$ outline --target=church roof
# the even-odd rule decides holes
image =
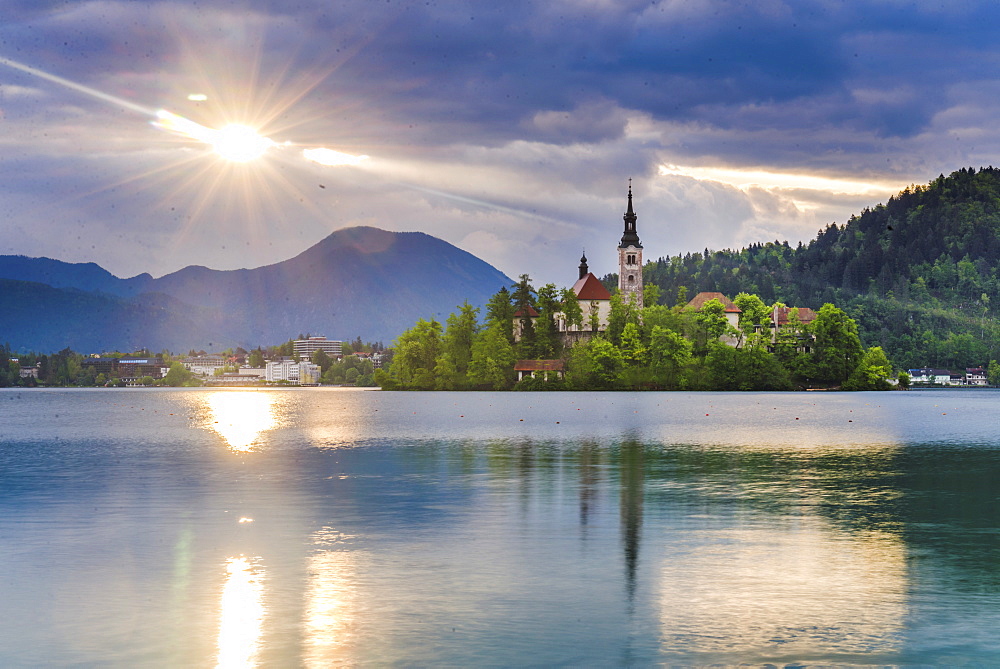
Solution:
[[[701,292],[690,301],[687,306],[691,307],[698,311],[702,309],[705,303],[714,299],[719,301],[725,306],[725,312],[732,313],[741,313],[741,311],[730,299],[720,292]]]
[[[592,273],[587,273],[584,277],[580,279],[573,285],[572,289],[579,300],[587,301],[598,300],[611,300],[611,293],[606,289],[597,277]]]

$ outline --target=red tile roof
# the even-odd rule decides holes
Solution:
[[[789,314],[792,308],[790,307],[776,307],[774,317],[775,321],[779,326],[788,324],[789,320]],[[816,319],[817,313],[809,307],[798,307],[798,315],[799,321],[803,324],[809,323]]]
[[[528,310],[528,318],[536,318],[540,315],[538,311],[533,307],[529,305]],[[523,310],[519,309],[513,313],[514,318],[523,318],[524,314]]]
[[[516,362],[514,367],[515,371],[563,371],[565,367],[564,361],[559,359],[551,359],[549,360],[520,360]]]
[[[572,288],[578,299],[582,301],[603,300],[611,300],[611,293],[606,289],[597,277],[593,273],[589,273],[577,281]]]
[[[741,313],[741,311],[730,299],[720,292],[700,292],[686,305],[700,311],[705,303],[714,299],[719,301],[725,306],[725,312],[732,313]]]

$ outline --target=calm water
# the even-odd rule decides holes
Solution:
[[[0,666],[464,666],[823,665],[1000,665],[1000,455],[999,392],[983,390],[866,394],[389,393],[332,389],[224,390],[0,390]]]

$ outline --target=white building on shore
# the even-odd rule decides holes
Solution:
[[[270,383],[283,381],[301,385],[319,384],[321,373],[320,367],[308,361],[297,361],[290,359],[268,362],[265,371],[265,380]]]
[[[293,341],[293,348],[294,356],[300,360],[311,360],[312,355],[318,350],[322,350],[331,358],[337,359],[341,357],[342,353],[342,341],[329,340],[324,336],[317,336]]]

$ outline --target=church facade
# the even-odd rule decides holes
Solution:
[[[589,339],[595,332],[606,331],[610,309],[611,294],[594,274],[589,271],[585,253],[579,265],[579,277],[572,289],[578,300],[583,314],[583,323],[579,326],[568,324],[563,314],[557,315],[557,327],[563,334],[564,342],[568,344],[577,341]],[[642,246],[637,233],[637,217],[633,208],[631,184],[628,191],[627,208],[623,216],[624,230],[618,247],[619,267],[619,291],[625,301],[632,301],[638,309],[643,307]]]

